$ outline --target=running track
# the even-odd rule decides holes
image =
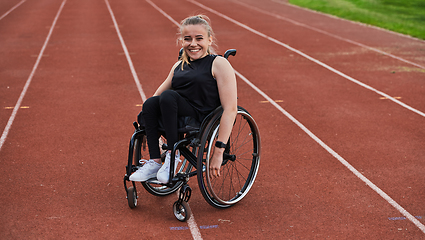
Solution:
[[[222,239],[226,238],[243,239],[419,239],[425,237],[425,114],[425,42],[383,30],[342,20],[289,5],[284,0],[196,0],[31,0],[2,0],[0,4],[0,124],[2,131],[0,146],[1,176],[0,239]],[[194,179],[189,182],[194,191],[190,203],[194,218],[187,223],[179,223],[172,214],[172,204],[178,198],[174,195],[163,198],[151,196],[139,186],[139,206],[133,210],[128,208],[122,181],[125,170],[128,142],[133,130],[132,123],[139,111],[144,98],[151,96],[175,62],[179,48],[175,43],[178,21],[194,13],[206,13],[212,20],[220,52],[236,47],[238,54],[230,60],[238,74],[239,105],[248,109],[259,125],[262,139],[262,154],[259,174],[252,189],[245,199],[230,209],[219,210],[209,206],[202,197]]]

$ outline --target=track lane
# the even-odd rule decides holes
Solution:
[[[146,92],[146,96],[150,97],[165,78],[171,67],[177,60],[178,52],[179,48],[174,45],[177,27],[162,20],[162,18],[151,11],[146,11],[148,4],[144,2],[127,1],[124,5],[121,5],[122,1],[118,2],[114,1],[109,1],[114,15],[122,21],[117,21],[119,28],[128,49],[131,54],[131,58],[139,77]],[[172,205],[177,199],[176,194],[159,199],[148,194],[139,183],[138,185],[139,203],[142,205],[133,210],[128,209],[128,211],[138,215],[136,219],[132,216],[135,222],[142,222],[146,226],[141,229],[145,235],[168,236],[170,233],[170,229],[186,229],[189,231],[178,231],[173,233],[174,237],[181,238],[190,238],[199,239],[199,229],[193,219],[187,223],[176,222],[172,210]],[[143,208],[149,208],[158,219],[153,218],[145,213]],[[135,18],[124,18],[121,16],[126,16],[131,13]],[[135,117],[138,114],[141,107],[139,106],[138,111],[133,112]],[[170,29],[172,32],[163,31],[162,29]],[[141,10],[146,14],[139,14]],[[157,222],[163,222],[158,226]],[[141,105],[139,100],[137,105]],[[135,223],[135,227],[140,226]],[[144,25],[147,25],[143,28],[140,28]]]
[[[420,146],[422,141],[421,137],[418,138],[417,136],[419,136],[423,135],[423,133],[419,133],[419,134],[415,132],[415,128],[419,127],[418,126],[418,125],[413,124],[413,127],[407,127],[411,130],[407,130],[411,133],[413,133],[413,135],[412,139],[416,139],[412,142],[416,142],[417,147],[415,148],[421,152],[419,146]],[[416,166],[413,168],[420,167],[420,168],[416,171],[414,171],[413,175],[414,177],[415,175],[415,173],[418,173],[422,170],[418,170],[421,169],[423,169],[423,167],[415,161],[415,158],[414,158],[414,162],[412,162],[413,165],[411,166]],[[404,145],[410,149],[411,147],[411,143],[408,143]],[[413,153],[413,156],[416,157],[416,151],[414,155]],[[276,74],[276,76],[281,76],[278,74]],[[403,116],[403,114],[398,115],[401,116]],[[400,134],[402,135],[401,136],[405,134],[403,133]],[[420,176],[420,174],[416,174],[416,175]],[[220,3],[217,3],[217,7],[219,4]],[[378,143],[379,141],[381,139],[378,139]],[[421,187],[417,188],[415,189],[421,189],[419,188]],[[409,171],[408,174],[411,174]],[[396,136],[400,136],[400,135],[396,135]],[[420,126],[419,129],[421,129]],[[405,138],[408,139],[410,138]],[[413,181],[416,182],[418,181]],[[230,8],[232,8],[231,6]],[[401,155],[400,157],[402,157]],[[405,157],[406,159],[406,156]]]
[[[50,57],[42,61],[24,102],[31,106],[28,112],[20,112],[5,146],[0,153],[3,164],[2,171],[2,189],[10,194],[1,198],[3,218],[1,235],[8,238],[109,238],[117,229],[121,229],[120,237],[129,238],[134,234],[145,234],[146,230],[133,219],[134,213],[125,214],[121,212],[127,209],[122,183],[128,139],[132,131],[130,119],[135,119],[134,112],[141,108],[129,102],[128,98],[136,99],[138,96],[121,47],[105,4],[101,1],[69,1],[65,6],[62,16],[57,23],[61,26],[54,34],[46,50]],[[131,232],[125,231],[127,224]],[[147,210],[146,214],[154,215]]]
[[[236,3],[247,8],[249,8],[261,13],[272,16],[280,20],[286,21],[296,25],[304,27],[309,29],[332,37],[361,47],[370,50],[380,53],[398,60],[404,62],[405,62],[413,66],[423,69],[425,69],[425,67],[419,64],[405,59],[375,48],[366,45],[359,42],[330,33],[320,29],[294,20],[283,16],[281,15],[266,11],[252,5],[247,4],[239,1],[233,1]],[[288,4],[288,6],[292,6],[291,4]]]
[[[60,6],[60,2],[42,1],[37,2],[32,2],[24,4],[14,10],[7,18],[0,20],[0,52],[3,57],[0,60],[0,89],[0,128],[3,132],[24,87],[30,76],[48,34],[57,10]],[[42,17],[37,17],[41,14],[45,15]]]
[[[150,206],[131,211],[126,205],[121,184],[126,146],[131,128],[128,120],[132,121],[140,108],[135,106],[140,100],[111,22],[109,31],[95,19],[108,22],[106,6],[86,2],[84,6],[73,2],[65,19],[72,20],[58,35],[58,55],[45,65],[54,64],[44,72],[69,72],[74,76],[58,81],[63,84],[69,81],[77,85],[65,85],[71,93],[50,93],[41,102],[46,109],[59,95],[61,100],[52,105],[57,109],[69,108],[65,115],[59,116],[63,112],[49,113],[44,109],[35,118],[31,114],[23,116],[35,120],[30,125],[47,131],[35,140],[40,141],[35,147],[19,146],[19,134],[10,142],[15,146],[5,155],[25,159],[24,153],[16,153],[16,149],[39,149],[42,153],[35,152],[35,163],[40,163],[43,156],[50,155],[46,163],[36,167],[34,175],[48,181],[40,167],[55,172],[49,164],[58,160],[63,180],[73,179],[70,183],[43,184],[47,189],[37,190],[35,181],[30,193],[41,193],[50,198],[52,189],[62,196],[48,200],[52,205],[57,200],[72,199],[71,203],[62,202],[63,210],[56,207],[44,213],[41,228],[37,230],[24,217],[22,223],[29,223],[27,232],[45,234],[52,226],[51,233],[59,235],[67,226],[66,236],[90,236],[89,228],[96,232],[95,237],[117,235],[126,238],[145,236],[160,238],[190,238],[189,230],[172,231],[170,227],[182,227],[172,215],[170,206],[176,197],[157,198],[143,192],[143,204]],[[403,234],[410,236],[421,236],[418,229],[414,229],[408,221],[388,221],[388,216],[396,216],[397,212],[362,183],[288,120],[249,87],[238,80],[239,102],[251,112],[259,124],[263,139],[263,153],[259,176],[250,193],[242,202],[227,210],[216,210],[205,203],[192,179],[191,183],[194,193],[190,203],[199,227],[218,226],[218,228],[200,228],[203,239],[230,237],[310,238],[343,237],[359,238],[363,237],[378,238],[386,234],[402,238]],[[238,48],[238,55],[230,60],[236,68],[266,91],[283,106],[326,139],[348,155],[357,149],[363,149],[353,159],[362,158],[372,151],[366,145],[374,142],[375,138],[369,138],[368,131],[375,131],[376,125],[366,127],[369,122],[381,119],[393,105],[374,101],[374,96],[346,83],[340,83],[332,76],[299,57],[290,56],[290,52],[276,47],[268,47],[266,42],[208,14],[213,20],[213,26],[218,35],[220,49]],[[176,57],[174,52],[175,26],[142,1],[110,1],[123,34],[147,95],[151,94],[162,81]],[[183,2],[161,1],[162,7],[178,20],[200,10]],[[393,191],[401,192],[413,179],[419,182],[410,190],[415,192],[422,176],[406,175],[403,168],[394,179],[403,182]],[[66,154],[48,153],[47,147],[55,142],[47,136],[60,136],[59,128],[70,136],[60,138],[59,148]],[[363,122],[356,122],[368,114],[367,110],[356,113],[371,102],[374,109],[382,109],[383,115],[373,114]],[[101,129],[111,129],[113,133],[101,132],[100,141],[95,145],[89,129],[98,129],[100,125]],[[98,167],[99,160],[75,165],[77,159],[98,159],[101,154],[103,162],[100,173],[89,171]],[[367,160],[360,163],[367,175],[373,175],[383,168],[377,160],[375,170],[370,170]],[[403,132],[420,120],[410,115],[408,121],[399,132]],[[358,145],[349,138],[351,134],[368,137]],[[394,131],[393,126],[399,121],[389,119],[382,130]],[[29,101],[38,103],[37,96],[44,92],[37,86]],[[347,96],[331,96],[336,92],[347,90],[356,90]],[[92,38],[96,32],[115,43],[107,45],[100,37]],[[405,203],[412,203],[411,193],[407,191]],[[315,78],[322,79],[331,78],[322,84],[315,82]],[[39,136],[30,128],[28,138]],[[412,140],[410,129],[400,143],[405,139]],[[282,60],[291,68],[282,70]],[[328,86],[332,88],[321,93],[316,93],[318,88],[327,90]],[[111,69],[104,76],[99,69]],[[124,79],[125,85],[121,86],[116,79]],[[102,13],[89,17],[95,9]],[[244,44],[234,44],[244,36]],[[393,174],[393,168],[389,166],[386,174]],[[420,202],[409,207],[420,209]],[[285,195],[272,194],[283,189]],[[99,205],[108,206],[111,210],[100,209]],[[107,101],[112,91],[114,102]],[[21,187],[26,181],[20,180],[16,185]],[[31,199],[38,203],[43,196]],[[376,154],[376,159],[382,159],[381,152]],[[394,158],[393,153],[398,151],[385,153]],[[423,156],[420,148],[417,157]],[[413,170],[420,173],[420,166]],[[71,57],[65,63],[64,56]],[[27,121],[21,120],[20,125],[24,125]],[[108,181],[117,178],[117,183]],[[245,61],[252,58],[259,61]],[[13,229],[22,229],[14,225]],[[269,71],[258,71],[263,68]]]
[[[424,41],[408,36],[367,25],[346,20],[329,15],[298,7],[290,4],[284,0],[267,0],[265,4],[259,4],[259,2],[251,0],[232,0],[232,2],[253,7],[258,8],[271,13],[283,16],[305,25],[325,31],[332,34],[364,44],[368,46],[382,50],[418,64],[424,67],[425,61],[422,52]]]
[[[269,39],[270,41],[289,49],[311,60],[335,73],[340,75],[349,80],[362,85],[366,84],[369,89],[377,92],[387,98],[391,98],[391,96],[400,96],[404,99],[407,99],[407,103],[404,107],[413,107],[412,111],[416,111],[420,115],[425,116],[424,106],[421,101],[417,101],[425,96],[425,87],[422,80],[425,79],[425,70],[414,67],[412,71],[400,72],[396,69],[408,68],[405,63],[395,59],[390,59],[386,56],[382,57],[382,55],[357,46],[353,47],[352,44],[328,36],[324,36],[308,29],[303,31],[302,27],[298,26],[290,28],[292,24],[287,23],[280,21],[268,21],[264,23],[260,21],[253,21],[248,18],[255,13],[244,12],[247,24],[241,23],[234,19],[228,20],[258,35]],[[217,3],[218,9],[224,10],[228,8],[234,9],[237,5],[229,7],[223,7],[223,4]],[[391,100],[401,105],[405,104],[394,98]],[[205,6],[203,8],[208,11],[216,11]],[[276,18],[264,15],[265,18],[277,20]],[[285,29],[285,31],[277,31],[273,29]],[[296,39],[290,37],[294,35],[298,35]],[[224,19],[231,15],[225,14]],[[425,48],[425,41],[422,46]],[[355,63],[354,68],[351,62]],[[196,1],[190,1],[196,4]]]
[[[19,1],[14,0],[12,1],[2,1],[0,4],[0,21],[12,12],[27,0],[23,0]]]

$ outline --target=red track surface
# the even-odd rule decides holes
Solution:
[[[251,191],[242,201],[230,209],[218,210],[208,205],[201,196],[194,179],[189,182],[193,190],[190,204],[194,218],[190,223],[179,223],[172,214],[172,204],[178,198],[174,194],[165,198],[154,197],[139,187],[139,206],[132,211],[128,206],[122,181],[125,171],[128,143],[133,130],[132,123],[139,111],[142,102],[105,0],[66,1],[26,92],[10,128],[6,125],[31,73],[62,2],[57,0],[28,0],[0,20],[0,128],[9,130],[0,150],[0,181],[2,192],[0,199],[0,239],[191,239],[258,238],[273,239],[424,239],[425,207],[425,117],[419,113],[425,113],[425,69],[417,66],[425,66],[425,42],[366,26],[345,21],[287,5],[284,1],[226,0],[202,0],[198,2],[275,40],[271,41],[191,2],[183,0],[151,0],[176,22],[194,13],[204,13],[211,17],[221,53],[230,48],[238,49],[237,57],[230,57],[233,67],[319,138],[314,139],[238,77],[239,105],[244,106],[255,118],[260,128],[262,140],[262,154],[259,174]],[[145,0],[108,0],[146,96],[151,96],[176,61],[176,25]],[[281,42],[356,80],[398,99],[418,112],[410,110],[284,47]],[[0,17],[18,4],[21,0],[2,0],[0,4]],[[346,41],[351,41],[380,50],[416,64],[409,63]],[[405,215],[382,197],[385,193],[398,205],[405,209]],[[335,157],[318,144],[320,140],[341,157]],[[347,161],[361,176],[357,176],[341,163],[341,159]],[[364,178],[376,185],[375,190],[366,184]],[[404,217],[413,215],[413,221]]]

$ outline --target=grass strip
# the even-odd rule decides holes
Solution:
[[[393,31],[409,35],[421,39],[425,40],[425,0],[289,0],[289,3],[302,7],[334,15],[346,19],[376,26]]]

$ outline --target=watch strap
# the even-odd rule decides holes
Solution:
[[[227,146],[228,145],[220,141],[216,141],[215,146],[219,148],[226,148]]]

